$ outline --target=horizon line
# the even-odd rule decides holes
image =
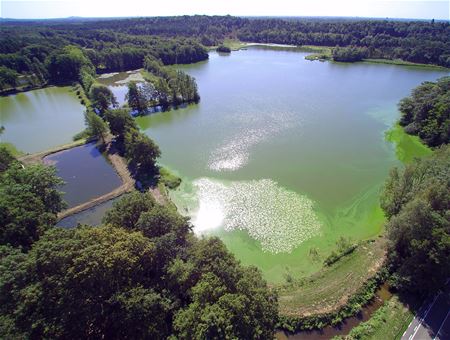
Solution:
[[[371,19],[406,20],[429,21],[433,20],[438,21],[450,22],[450,19],[422,18],[402,17],[376,16],[372,17],[362,16],[345,16],[309,15],[277,15],[273,16],[267,15],[241,15],[219,14],[175,14],[173,15],[159,15],[153,16],[149,15],[139,16],[141,15],[133,16],[76,16],[58,17],[36,18],[10,17],[0,17],[0,20],[24,20],[28,21],[51,20],[87,19],[118,19],[141,18],[157,18],[180,17],[186,17],[203,16],[212,17],[217,16],[222,17],[231,16],[229,17],[252,18],[338,18]]]

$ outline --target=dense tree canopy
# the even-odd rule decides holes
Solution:
[[[351,62],[360,61],[368,57],[368,53],[367,48],[360,48],[352,46],[350,47],[338,47],[334,48],[332,52],[332,56],[333,60],[343,62]]]
[[[398,287],[425,294],[431,292],[442,285],[450,275],[450,226],[450,145],[437,150],[430,158],[417,159],[403,170],[393,169],[386,183],[381,198],[381,204],[389,220],[387,227],[389,242],[388,260],[394,274],[393,278],[394,284]]]
[[[108,126],[106,122],[99,116],[95,113],[91,111],[86,111],[85,114],[85,118],[86,130],[89,137],[99,138],[100,139],[104,142],[106,137],[108,133]]]
[[[217,52],[226,53],[230,53],[231,51],[232,50],[228,47],[223,45],[220,45],[216,50]]]
[[[413,90],[411,96],[405,98],[400,102],[399,107],[401,114],[400,125],[404,126],[406,132],[412,134],[417,135],[428,145],[432,147],[450,143],[450,77],[444,77],[435,82],[425,82]]]
[[[18,83],[18,79],[19,75],[16,71],[4,66],[0,66],[0,90],[6,89],[9,88],[15,88]]]
[[[56,222],[56,215],[64,206],[61,195],[57,188],[63,181],[56,176],[56,171],[54,167],[49,167],[41,165],[35,165],[23,168],[21,164],[17,162],[9,162],[9,168],[0,174],[0,245],[9,245],[26,249]]]
[[[105,114],[105,118],[109,125],[110,130],[112,134],[118,138],[123,142],[124,137],[126,132],[130,130],[138,130],[135,120],[134,120],[126,109],[118,109],[114,110],[108,110]]]
[[[57,83],[77,80],[83,67],[86,68],[91,68],[92,64],[81,49],[75,46],[67,46],[62,49],[54,52],[50,55],[47,62],[48,64],[48,70],[51,80]]]
[[[134,192],[115,204],[104,220],[105,225],[95,228],[84,226],[71,230],[55,228],[50,230],[25,254],[8,247],[0,247],[0,337],[5,338],[54,338],[58,339],[101,338],[115,339],[130,338],[140,338],[165,339],[170,337],[183,339],[192,338],[211,338],[272,339],[277,315],[277,298],[268,289],[259,272],[253,268],[243,268],[218,238],[198,240],[192,233],[188,221],[171,208],[157,205],[151,195]]]
[[[156,167],[155,169],[156,160],[160,155],[160,150],[158,146],[152,139],[136,130],[132,129],[127,131],[125,135],[124,143],[125,147],[125,156],[128,160],[132,167],[136,168],[137,173],[144,174],[150,174],[156,171]]]
[[[84,22],[79,26],[69,22],[47,21],[9,22],[0,22],[2,33],[0,40],[0,82],[2,89],[16,86],[17,74],[28,75],[31,85],[43,85],[49,81],[53,83],[60,83],[80,80],[87,94],[92,83],[93,71],[102,72],[123,71],[142,68],[145,56],[151,56],[159,60],[165,65],[181,63],[191,63],[207,59],[208,55],[206,49],[194,39],[168,38],[137,34],[130,32],[121,32],[114,28],[97,30],[93,21]]]
[[[0,174],[9,168],[10,166],[15,160],[14,156],[11,153],[5,146],[1,145],[0,146]],[[0,129],[0,133],[1,135],[1,131]]]

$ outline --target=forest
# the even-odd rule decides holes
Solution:
[[[431,64],[450,67],[450,24],[446,21],[408,21],[360,19],[280,18],[244,18],[228,16],[182,16],[178,17],[160,17],[111,19],[40,20],[36,21],[4,20],[0,22],[2,34],[0,41],[0,88],[14,87],[19,84],[19,75],[26,75],[30,83],[41,83],[49,79],[56,80],[52,64],[56,63],[63,48],[71,44],[80,48],[98,72],[120,71],[141,68],[147,55],[158,59],[165,65],[196,62],[209,58],[205,47],[221,45],[228,38],[249,42],[338,47],[333,55],[337,61],[356,61],[367,58],[382,59],[400,59],[409,62]]]

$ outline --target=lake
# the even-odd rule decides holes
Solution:
[[[57,170],[57,175],[63,179],[66,183],[59,189],[64,192],[63,198],[68,204],[68,208],[73,207],[90,200],[110,192],[122,184],[121,180],[111,165],[98,149],[94,142],[67,150],[48,155],[44,158],[44,162],[55,166]]]
[[[225,56],[211,53],[209,61],[179,67],[197,79],[201,98],[201,103],[186,108],[137,118],[138,125],[158,143],[162,151],[161,163],[183,176],[183,184],[170,195],[182,213],[190,216],[197,234],[219,236],[242,263],[259,267],[269,282],[281,283],[288,277],[302,277],[320,269],[322,262],[336,246],[336,242],[341,236],[356,241],[376,236],[381,232],[384,218],[378,203],[380,188],[391,167],[400,163],[396,158],[394,145],[385,140],[385,134],[399,117],[396,104],[423,80],[434,80],[448,72],[424,68],[362,63],[351,64],[307,61],[303,52],[292,50],[276,50],[254,47]],[[310,255],[317,250],[321,261]]]
[[[1,137],[1,141],[11,143],[18,149],[26,153],[32,153],[45,150],[60,145],[71,142],[74,135],[84,129],[84,112],[85,108],[80,102],[72,91],[70,87],[49,87],[41,89],[20,93],[4,97],[0,97],[0,124],[5,127],[4,133]]]

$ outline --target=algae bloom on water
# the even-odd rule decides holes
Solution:
[[[202,233],[206,231],[202,226],[206,218],[204,214],[211,210],[203,207],[214,207],[215,217],[219,217],[218,223],[222,225],[225,231],[242,230],[247,232],[249,236],[259,242],[263,251],[273,253],[288,253],[305,241],[312,237],[320,234],[321,224],[314,210],[314,203],[307,197],[285,189],[272,180],[267,179],[247,181],[238,181],[227,184],[203,178],[194,182],[199,200],[199,209],[193,221],[196,233]]]

